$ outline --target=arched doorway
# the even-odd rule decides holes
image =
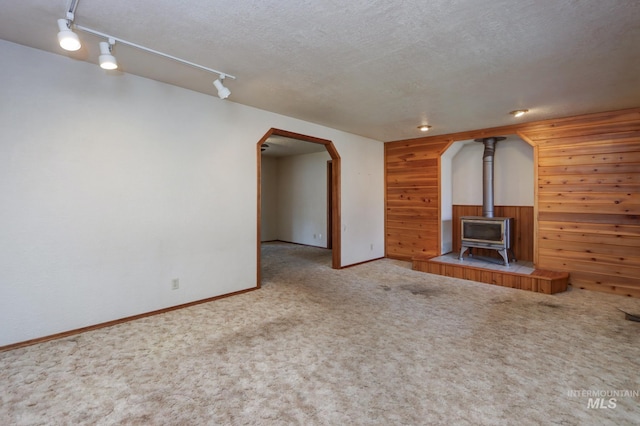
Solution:
[[[335,269],[341,269],[341,240],[340,203],[341,197],[340,193],[341,161],[340,157],[332,141],[279,129],[271,128],[258,142],[256,146],[257,166],[257,275],[257,287],[261,287],[261,220],[262,216],[261,207],[262,192],[261,175],[261,146],[272,136],[281,136],[308,142],[325,145],[324,146],[332,160],[330,170],[331,175],[330,202],[330,211],[331,233],[330,237],[332,253],[332,267]]]

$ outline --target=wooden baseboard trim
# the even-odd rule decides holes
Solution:
[[[371,262],[379,260],[386,258],[384,256],[382,257],[376,258],[360,262],[344,266],[343,266],[339,269],[344,269],[353,267]]]
[[[276,242],[285,243],[290,244],[297,245],[305,247],[310,247],[323,249],[328,250],[332,250],[328,248],[320,246],[307,244],[294,242],[282,240],[272,240],[270,241],[266,241],[263,243]]]
[[[259,289],[259,288],[257,287],[247,289],[187,303],[127,317],[102,323],[50,335],[8,345],[4,346],[0,346],[0,352],[8,351],[49,341],[63,338],[103,328],[109,327],[127,322],[136,320],[160,314],[218,300],[229,297],[238,295]]]

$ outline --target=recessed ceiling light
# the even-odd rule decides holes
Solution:
[[[423,132],[427,132],[433,126],[427,125],[421,125],[417,127],[419,128],[418,129]]]
[[[518,117],[520,117],[525,114],[529,112],[529,110],[527,109],[522,109],[520,110],[515,110],[510,112],[510,114],[517,118]]]

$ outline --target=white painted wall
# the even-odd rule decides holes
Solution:
[[[366,149],[364,143],[351,143],[336,146],[343,159],[349,159],[359,165],[356,169],[349,163],[342,162],[341,208],[342,240],[342,254],[343,266],[357,263],[372,259],[384,257],[384,209],[379,208],[377,199],[378,193],[382,198],[382,203],[384,207],[384,146],[379,146],[380,150]],[[383,231],[380,235],[370,231],[371,222],[379,223]],[[376,197],[371,196],[376,193]]]
[[[261,177],[262,185],[262,220],[261,225],[262,241],[279,240],[321,247],[327,247],[327,161],[331,159],[330,155],[326,151],[318,153],[277,158],[266,156],[262,157],[262,173]]]
[[[285,157],[280,158],[278,162],[277,225],[279,240],[320,247],[327,247],[327,161],[331,159],[330,155],[325,151],[317,153]]]
[[[507,140],[498,142],[495,149],[494,166],[494,205],[517,206],[534,206],[534,181],[533,148],[523,140],[511,135]],[[460,142],[463,146],[452,159],[452,204],[457,205],[482,205],[482,194],[483,144],[471,141],[466,143]]]
[[[453,167],[452,162],[457,153],[464,147],[464,143],[454,143],[441,155],[440,162],[440,175],[441,209],[441,254],[450,253],[453,248],[452,230],[453,222]]]
[[[256,286],[256,142],[272,127],[332,140],[342,158],[342,220],[346,228],[342,243],[343,266],[383,256],[384,222],[383,143],[347,133],[123,73],[108,75],[97,66],[0,40],[0,94],[0,305],[0,346],[57,333]],[[173,277],[181,279],[179,290],[170,290]]]
[[[262,156],[261,161],[261,241],[273,241],[278,239],[278,170],[278,159],[273,157]]]

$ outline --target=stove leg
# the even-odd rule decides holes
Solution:
[[[508,254],[507,249],[500,249],[502,250],[498,250],[498,251],[503,258],[504,260],[504,265],[508,267],[509,265]]]
[[[463,256],[466,251],[469,247],[462,246],[460,252],[458,260],[459,258],[459,260],[463,260]]]

